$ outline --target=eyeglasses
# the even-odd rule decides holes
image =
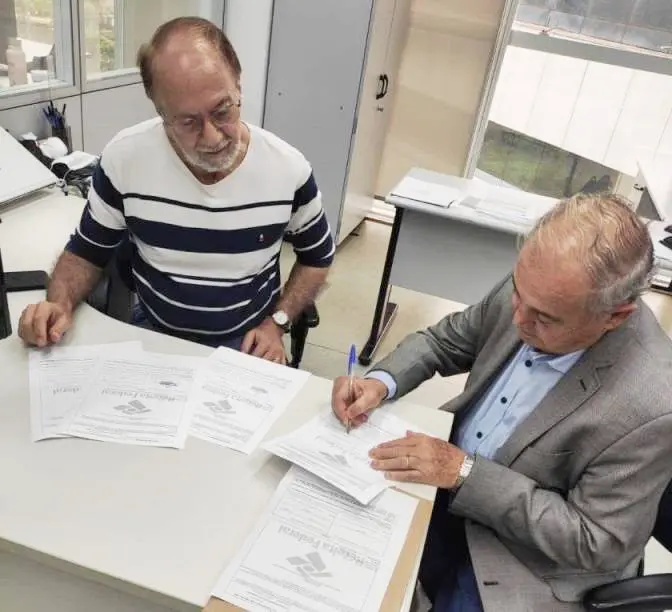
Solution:
[[[228,102],[207,114],[207,119],[215,128],[220,129],[226,128],[235,124],[238,120],[240,116],[241,99],[236,102]],[[168,119],[164,117],[164,122],[172,128],[180,135],[193,137],[202,134],[205,124],[204,119],[200,116],[185,116],[172,119]]]

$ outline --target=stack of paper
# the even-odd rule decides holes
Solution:
[[[318,416],[290,434],[268,441],[263,448],[308,470],[354,498],[362,504],[367,504],[384,490],[393,484],[385,478],[382,472],[374,470],[370,465],[371,460],[368,454],[372,448],[384,442],[404,437],[407,431],[413,428],[410,424],[382,410],[371,413],[367,422],[346,434],[345,429],[331,411]]]
[[[285,367],[228,349],[218,348],[207,360],[197,375],[195,384],[190,397],[189,406],[193,414],[190,435],[247,453],[254,450],[273,423],[284,410],[309,378],[310,373]]]
[[[214,596],[249,611],[284,612],[290,610],[318,612],[357,612],[379,610],[407,536],[417,507],[417,499],[389,489],[368,507],[360,506],[329,485],[299,469],[292,468],[280,484],[265,513],[239,553],[225,570],[213,592]]]
[[[532,225],[555,205],[556,200],[519,190],[495,186],[475,180],[470,183],[467,195],[458,203],[462,206],[470,207],[479,214],[496,219],[526,226]]]
[[[393,188],[391,195],[411,200],[435,205],[447,208],[452,204],[461,200],[464,195],[459,189],[452,188],[441,184],[419,180],[409,176],[405,176],[403,180]]]
[[[29,358],[32,435],[34,441],[70,436],[117,443],[183,448],[188,434],[246,453],[252,452],[273,423],[309,378],[309,373],[278,365],[225,348],[218,348],[208,359],[143,352],[139,342],[95,346],[59,347],[32,351]]]
[[[183,448],[190,421],[187,406],[187,400],[196,369],[202,361],[198,358],[155,354],[142,351],[140,342],[104,345],[73,347],[52,347],[46,350],[32,352],[29,356],[32,435],[34,441],[57,437],[69,436],[129,444]]]

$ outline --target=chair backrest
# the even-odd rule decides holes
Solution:
[[[660,501],[657,517],[652,536],[663,546],[672,553],[672,480],[666,488]]]

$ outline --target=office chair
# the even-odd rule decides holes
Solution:
[[[130,322],[134,298],[134,286],[131,269],[132,246],[127,236],[117,248],[115,255],[104,271],[102,279],[87,298],[87,303],[101,312],[123,322]],[[288,361],[288,365],[293,368],[298,369],[302,359],[309,330],[319,325],[319,314],[314,303],[310,303],[291,325],[290,332],[290,355]]]
[[[667,610],[672,610],[672,574],[662,574],[643,576],[643,564],[640,564],[640,576],[628,579],[621,580],[591,589],[585,595],[583,601],[584,608],[589,611],[616,612],[663,612]],[[667,487],[660,501],[657,518],[652,536],[668,550],[672,553],[672,481]]]

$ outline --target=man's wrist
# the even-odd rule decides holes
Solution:
[[[474,463],[474,459],[471,455],[466,454],[463,459],[458,472],[455,483],[453,487],[453,491],[457,492],[459,489],[469,476],[472,470]]]

